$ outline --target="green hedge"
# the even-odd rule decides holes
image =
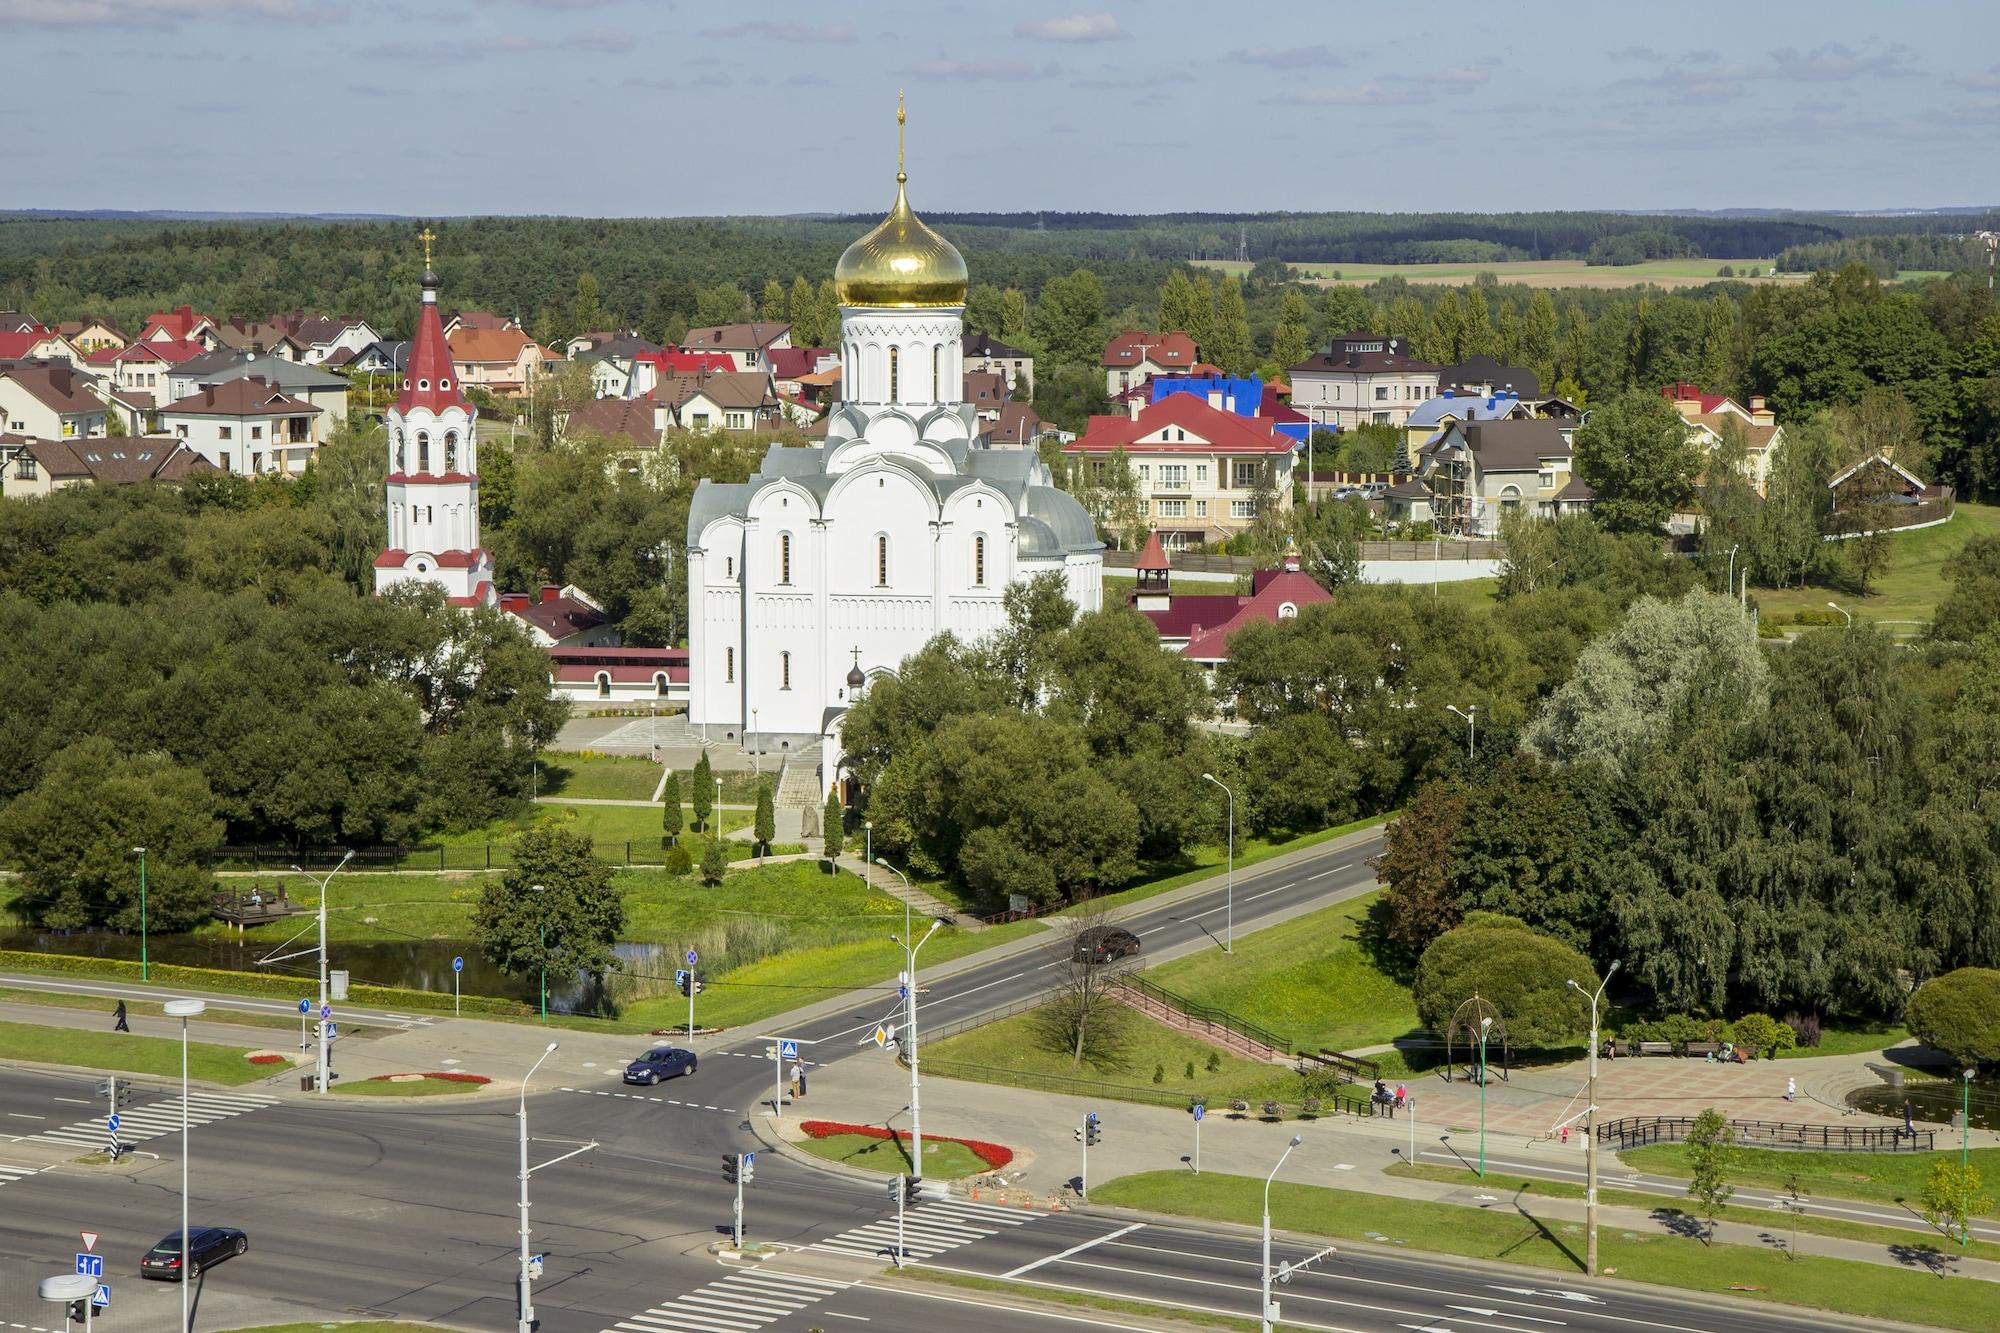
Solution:
[[[153,963],[149,969],[151,983],[238,994],[281,997],[292,1001],[301,996],[303,983],[296,977]],[[131,960],[0,950],[0,969],[113,978],[134,981],[141,979],[141,965]],[[388,1008],[450,1010],[454,1001],[450,995],[409,989],[358,984],[349,987],[349,1002]],[[534,1012],[530,1005],[505,998],[465,995],[458,1002],[464,1012],[506,1016],[527,1016]]]

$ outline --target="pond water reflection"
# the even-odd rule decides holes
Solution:
[[[1901,1119],[1905,1103],[1909,1101],[1914,1119],[1920,1126],[1950,1126],[1961,1108],[1963,1091],[1957,1082],[1926,1081],[1905,1084],[1901,1089],[1880,1085],[1863,1088],[1850,1093],[1846,1100],[1849,1106],[1878,1115]],[[1983,1129],[2000,1129],[2000,1096],[1989,1090],[1983,1093],[1975,1079],[1970,1104],[1972,1127]]]

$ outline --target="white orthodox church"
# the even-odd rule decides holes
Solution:
[[[386,482],[388,545],[373,563],[377,593],[410,580],[425,580],[442,585],[455,606],[489,605],[495,602],[491,558],[479,545],[479,482],[477,474],[476,411],[462,395],[437,306],[438,277],[432,269],[429,243],[435,238],[426,230],[421,308],[398,398],[384,416],[389,454]]]
[[[980,448],[975,408],[962,401],[962,318],[969,280],[962,255],[910,211],[899,160],[897,199],[887,219],[845,251],[834,274],[841,306],[842,402],[829,414],[825,444],[815,448],[771,447],[747,484],[699,483],[693,497],[688,528],[689,721],[715,740],[753,732],[765,749],[829,740],[828,778],[837,759],[839,718],[869,678],[892,671],[939,633],[974,641],[1002,625],[1005,589],[1045,572],[1061,573],[1079,610],[1101,607],[1102,544],[1084,507],[1059,488],[1034,450]]]

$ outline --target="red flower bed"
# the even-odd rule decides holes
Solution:
[[[909,1135],[880,1126],[816,1120],[807,1120],[800,1127],[807,1136],[818,1139],[847,1134],[906,1143]],[[1009,1164],[1015,1154],[1005,1146],[990,1142],[936,1135],[928,1135],[929,1140],[957,1143],[969,1149],[992,1169],[1000,1169]]]
[[[261,1065],[286,1062],[284,1056],[273,1054],[261,1054],[248,1057],[250,1063]]]
[[[483,1085],[491,1082],[490,1078],[474,1074],[458,1072],[426,1072],[419,1077],[435,1080]],[[386,1074],[373,1077],[370,1081],[386,1081],[407,1076]]]

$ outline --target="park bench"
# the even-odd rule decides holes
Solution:
[[[1714,1056],[1719,1056],[1722,1048],[1720,1043],[1710,1041],[1688,1042],[1684,1049],[1684,1054],[1690,1058]]]
[[[1664,1041],[1641,1041],[1636,1043],[1636,1054],[1640,1056],[1670,1056],[1674,1054],[1672,1043]]]

